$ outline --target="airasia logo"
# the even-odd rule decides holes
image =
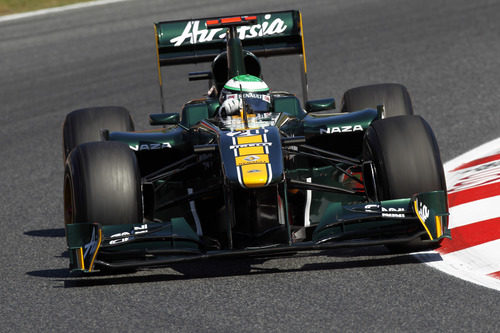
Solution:
[[[170,39],[170,43],[173,43],[175,47],[183,45],[187,40],[189,44],[195,44],[213,41],[215,39],[224,39],[226,36],[226,29],[222,28],[208,29],[204,28],[205,21],[189,21],[185,27],[181,35]],[[273,35],[283,33],[287,28],[287,26],[283,20],[279,18],[276,18],[270,22],[271,14],[266,14],[264,17],[265,21],[261,24],[257,24],[248,26],[241,26],[237,28],[238,35],[239,39],[261,37],[267,35]],[[200,22],[203,28],[200,29]]]

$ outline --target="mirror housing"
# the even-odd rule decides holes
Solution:
[[[328,110],[332,110],[336,108],[335,98],[324,98],[326,99],[311,100],[306,102],[305,106],[305,110],[308,112],[312,112]]]
[[[179,113],[160,113],[158,114],[150,114],[149,117],[149,121],[150,125],[175,125],[179,123],[180,118]]]

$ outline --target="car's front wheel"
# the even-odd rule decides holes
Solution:
[[[82,144],[73,149],[66,162],[64,180],[64,217],[65,223],[86,223],[97,222],[104,225],[131,224],[142,223],[143,217],[141,187],[140,176],[136,158],[134,152],[124,143],[104,141],[106,142],[94,142]]]
[[[439,190],[446,191],[446,186],[443,168],[437,143],[431,128],[425,120],[418,116],[398,116],[376,121],[367,129],[364,140],[363,156],[365,160],[373,161],[375,172],[376,188],[369,189],[378,200],[386,200],[410,197],[417,193],[434,191]],[[420,249],[429,243],[422,240],[417,240],[413,242],[388,246],[391,250],[402,251],[408,251]]]

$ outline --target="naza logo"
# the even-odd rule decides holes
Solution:
[[[135,151],[154,150],[158,150],[168,148],[172,148],[170,143],[169,142],[166,142],[162,143],[157,143],[143,144],[129,145],[130,148]]]
[[[363,128],[360,124],[352,126],[351,125],[345,126],[331,127],[324,129],[320,129],[320,134],[326,134],[339,133],[354,132],[359,131],[363,131]]]

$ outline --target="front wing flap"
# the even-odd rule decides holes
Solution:
[[[419,222],[431,241],[438,241],[444,237],[451,238],[448,228],[448,220],[447,197],[445,191],[435,191],[417,194],[410,198],[397,199],[378,202],[372,202],[350,205],[343,205],[339,203],[331,203],[328,207],[319,224],[313,232],[313,242],[322,243],[364,236],[369,237],[378,234],[390,233],[397,229],[404,230],[412,220]]]
[[[93,272],[95,263],[99,262],[98,258],[102,257],[114,260],[128,260],[135,257],[145,257],[149,253],[161,253],[174,251],[188,253],[199,253],[201,244],[200,239],[183,218],[175,218],[167,222],[150,222],[142,224],[129,224],[104,226],[98,223],[78,223],[66,225],[66,233],[70,259],[70,271]]]

